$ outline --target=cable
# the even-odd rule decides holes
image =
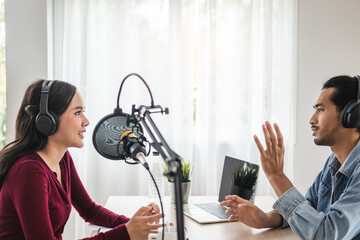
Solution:
[[[148,171],[153,181],[157,191],[160,202],[160,204],[162,215],[162,229],[163,227],[162,236],[162,240],[164,240],[165,224],[164,218],[164,214],[163,205],[161,197],[160,192],[157,185],[155,180],[149,168]]]

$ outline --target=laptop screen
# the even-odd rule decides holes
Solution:
[[[245,199],[249,200],[253,202],[255,194],[257,178],[258,177],[259,165],[230,157],[226,156],[225,158],[222,176],[218,202],[225,200],[225,196],[230,195],[237,195]]]

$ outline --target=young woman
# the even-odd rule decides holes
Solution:
[[[74,86],[65,82],[39,80],[30,85],[26,91],[17,116],[15,141],[11,142],[0,151],[0,239],[24,239],[49,240],[62,239],[61,235],[70,214],[71,206],[74,206],[84,220],[91,223],[113,228],[109,231],[86,239],[147,239],[148,234],[161,226],[158,222],[161,217],[158,206],[152,204],[148,206],[141,207],[135,215],[130,219],[122,215],[118,215],[94,203],[89,196],[83,186],[75,168],[72,158],[67,149],[71,147],[83,147],[83,141],[85,130],[90,123],[84,114],[85,107],[79,94]]]

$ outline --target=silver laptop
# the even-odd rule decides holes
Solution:
[[[206,203],[192,204],[184,205],[184,214],[187,216],[200,223],[207,223],[226,222],[230,216],[225,214],[227,208],[219,205],[219,203],[225,200],[225,196],[230,195],[237,195],[253,202],[255,195],[255,190],[259,167],[257,164],[251,163],[241,160],[226,156],[224,161],[223,170],[219,194],[218,202],[210,202]],[[234,186],[234,181],[239,181],[239,179],[234,178],[234,177],[239,169],[244,169],[245,166],[251,167],[252,171],[256,172],[255,177],[253,173],[252,181],[255,182],[252,191],[248,192],[245,190],[241,190],[236,186]]]

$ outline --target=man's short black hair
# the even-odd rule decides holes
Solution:
[[[325,82],[322,89],[333,88],[335,88],[335,90],[330,97],[330,99],[336,106],[338,113],[342,112],[345,107],[349,102],[357,99],[358,89],[358,80],[356,76],[352,77],[345,75],[340,75],[342,76],[337,76],[332,78]],[[360,128],[358,128],[359,133],[360,132]]]

